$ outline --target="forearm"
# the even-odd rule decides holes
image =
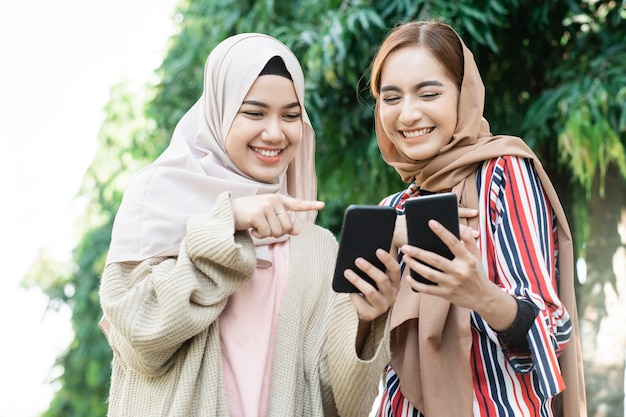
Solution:
[[[478,304],[474,309],[489,325],[494,331],[502,331],[509,328],[513,322],[517,314],[518,308],[517,302],[515,301],[514,297],[504,291],[495,284],[489,283],[488,290],[480,299]]]
[[[333,314],[330,319],[328,336],[322,366],[327,368],[330,379],[327,383],[331,384],[337,408],[342,416],[359,416],[367,415],[378,392],[380,378],[385,366],[390,359],[389,334],[389,313],[385,314],[368,324],[362,323],[364,336],[360,352],[356,351],[354,345],[359,328],[358,314],[347,297],[339,300],[333,309]]]
[[[184,324],[182,318],[189,315],[182,313],[188,308],[183,301],[185,292],[190,293],[189,277],[182,278],[175,273],[176,259],[147,259],[138,265],[131,263],[110,264],[104,271],[100,293],[102,309],[110,322],[109,341],[112,347],[123,360],[139,372],[149,375],[157,375],[164,371],[163,367],[166,362],[185,340],[198,332],[202,323],[193,323],[193,319],[186,318]],[[159,284],[163,280],[178,283],[174,292],[164,286]]]
[[[101,301],[103,310],[111,322],[112,334],[111,343],[129,363],[135,363],[144,373],[159,372],[159,369],[184,342],[205,330],[217,320],[231,294],[252,276],[256,263],[254,248],[247,232],[234,233],[228,200],[224,198],[222,207],[205,216],[192,219],[188,224],[188,234],[181,244],[178,258],[157,258],[145,260],[141,263],[123,263],[109,265],[104,272],[101,288]]]
[[[187,261],[188,267],[183,267],[184,262],[171,258],[169,259],[149,259],[136,266],[132,264],[113,264],[108,266],[104,273],[100,294],[102,308],[110,322],[109,342],[122,359],[140,373],[151,376],[158,375],[165,371],[168,361],[184,342],[205,330],[215,322],[226,304],[228,297],[215,294],[210,298],[206,296],[207,290],[206,279]]]

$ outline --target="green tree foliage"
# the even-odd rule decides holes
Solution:
[[[567,30],[563,33],[560,44],[563,65],[549,67],[545,77],[549,84],[534,103],[526,116],[526,125],[539,127],[532,130],[533,138],[547,137],[554,134],[554,130],[550,131],[551,126],[559,127],[557,144],[562,156],[561,161],[569,165],[575,178],[590,193],[595,174],[600,171],[600,194],[604,194],[604,177],[610,163],[616,164],[622,176],[626,177],[626,158],[624,150],[624,134],[626,130],[626,45],[624,38],[625,30],[626,8],[615,2],[589,2],[576,13],[568,16],[564,22]]]
[[[174,17],[178,29],[157,72],[158,82],[136,92],[126,84],[114,87],[99,136],[99,148],[80,194],[90,202],[81,224],[82,238],[74,253],[74,265],[56,265],[42,255],[30,273],[27,281],[44,287],[53,302],[63,302],[72,306],[75,337],[66,354],[57,361],[62,368],[61,387],[45,416],[105,416],[111,350],[96,325],[101,315],[97,294],[99,279],[108,247],[111,225],[129,175],[159,154],[166,147],[177,121],[201,94],[204,62],[211,49],[226,36],[242,32],[262,32],[275,36],[288,45],[302,62],[307,84],[306,106],[317,134],[317,166],[319,198],[327,203],[317,222],[338,233],[345,207],[352,203],[377,203],[381,198],[404,187],[397,174],[382,161],[373,132],[373,102],[367,84],[369,65],[379,43],[394,25],[405,20],[435,18],[452,23],[474,52],[485,80],[487,95],[485,112],[494,132],[522,135],[540,155],[553,176],[572,219],[584,219],[585,212],[572,212],[574,198],[586,205],[590,181],[604,174],[607,164],[616,164],[624,177],[625,83],[624,21],[626,12],[623,2],[588,0],[469,0],[447,1],[413,0],[182,0]]]

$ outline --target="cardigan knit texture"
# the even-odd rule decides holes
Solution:
[[[140,262],[112,263],[105,268],[100,291],[101,305],[110,322],[109,341],[114,351],[108,416],[181,416],[229,416],[224,381],[219,333],[219,317],[231,294],[252,277],[257,262],[250,233],[235,231],[229,193],[222,193],[210,214],[190,218],[178,257],[150,258]],[[367,416],[378,393],[381,375],[390,358],[388,313],[373,321],[361,354],[357,355],[355,344],[359,315],[347,295],[333,293],[331,283],[338,242],[330,232],[309,222],[298,220],[299,235],[290,237],[290,273],[276,335],[267,417],[299,416]]]

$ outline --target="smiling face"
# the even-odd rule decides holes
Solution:
[[[286,169],[295,156],[302,137],[303,125],[301,108],[292,81],[284,77],[276,75],[263,75],[258,77],[248,92],[234,119],[225,141],[225,148],[232,161],[243,173],[259,181],[269,183],[274,182]]]
[[[453,81],[449,77],[443,65],[425,48],[417,46],[405,46],[390,53],[382,66],[378,104],[381,127],[398,151],[413,160],[426,160],[436,155],[442,147],[449,143],[455,130],[457,121],[458,89]]]

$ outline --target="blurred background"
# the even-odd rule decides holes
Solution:
[[[48,297],[45,291],[63,272],[47,263],[25,288],[27,271],[40,259],[50,259],[64,267],[72,264],[72,250],[79,241],[83,229],[76,224],[83,217],[88,201],[84,198],[76,198],[86,172],[97,150],[99,129],[104,120],[112,86],[121,82],[131,83],[141,88],[150,78],[162,60],[167,40],[173,33],[174,0],[95,1],[91,0],[22,0],[0,2],[0,181],[2,193],[0,208],[0,263],[4,266],[0,281],[0,352],[3,362],[0,379],[0,417],[32,417],[45,411],[61,382],[55,381],[63,372],[63,366],[55,366],[55,361],[67,351],[73,339],[71,302]],[[69,412],[55,415],[90,415]]]
[[[452,3],[423,0],[137,0],[26,0],[0,3],[0,178],[3,197],[0,206],[1,258],[4,269],[0,283],[0,352],[5,363],[0,374],[0,417],[105,416],[111,351],[96,324],[99,318],[98,285],[108,247],[112,221],[129,176],[158,155],[167,145],[175,124],[201,93],[204,60],[214,45],[232,33],[265,32],[285,42],[301,60],[307,82],[307,109],[317,133],[317,163],[319,198],[327,203],[317,222],[338,233],[345,206],[354,203],[376,204],[382,197],[403,187],[396,173],[382,162],[373,133],[373,102],[367,90],[368,66],[381,40],[397,22],[412,19],[438,18],[453,25],[473,51],[486,84],[487,98],[485,113],[493,132],[522,136],[541,158],[560,195],[574,232],[578,261],[577,293],[590,417],[624,417],[626,290],[626,152],[626,4],[624,0],[460,0]]]

